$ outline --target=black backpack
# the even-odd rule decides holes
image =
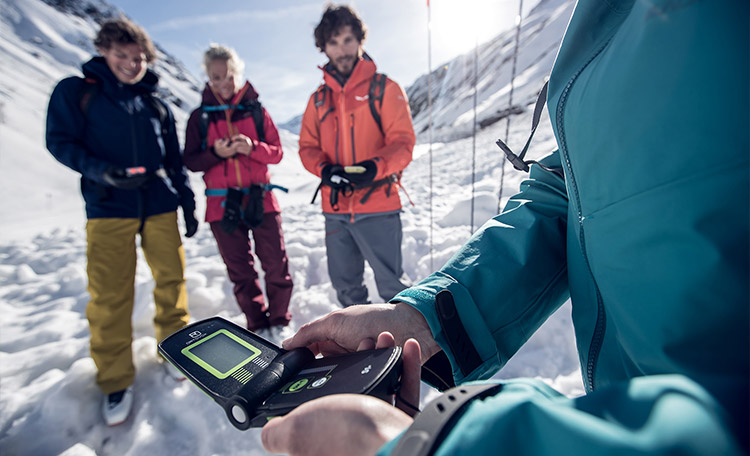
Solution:
[[[376,107],[376,102],[379,108],[382,108],[383,98],[387,76],[382,73],[375,73],[371,80],[368,95],[368,100],[370,111],[379,128],[380,132],[384,135],[381,116]],[[332,96],[332,89],[326,85],[322,85],[314,94],[314,101],[316,109],[318,109],[325,104],[326,95]],[[321,123],[328,114],[334,111],[332,104],[322,116],[318,115]]]

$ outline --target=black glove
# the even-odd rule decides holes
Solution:
[[[249,198],[242,214],[242,218],[246,225],[253,229],[261,225],[264,214],[264,190],[262,186],[258,185],[251,185],[249,192]]]
[[[351,185],[351,183],[347,176],[347,174],[342,166],[337,164],[328,164],[324,166],[321,174],[322,184],[330,187],[333,189],[343,189]]]
[[[103,174],[103,180],[108,184],[119,189],[132,190],[136,189],[142,186],[150,180],[152,176],[150,173],[147,173],[145,167],[133,167],[129,168],[109,167]]]
[[[354,169],[358,171],[365,169],[361,172],[346,172],[345,177],[356,186],[364,186],[372,183],[378,171],[376,163],[372,160],[365,160],[367,161],[360,162],[350,167],[346,167],[345,170]]]
[[[243,195],[242,190],[237,188],[227,188],[227,196],[224,205],[224,213],[220,223],[223,230],[229,234],[235,230],[239,224],[242,213],[241,207]]]
[[[195,235],[198,229],[199,223],[195,216],[194,210],[187,210],[183,207],[183,215],[186,227],[185,237],[190,238]]]

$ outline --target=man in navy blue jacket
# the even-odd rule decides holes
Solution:
[[[98,370],[96,382],[104,394],[103,415],[110,426],[127,420],[132,404],[132,389],[135,373],[132,357],[132,317],[136,263],[136,235],[140,233],[142,250],[155,279],[154,299],[156,311],[154,321],[158,341],[187,324],[189,317],[184,273],[185,261],[177,220],[177,207],[182,206],[188,237],[196,233],[198,223],[194,215],[195,201],[182,160],[173,117],[166,105],[154,96],[159,78],[147,68],[156,56],[154,47],[146,32],[129,20],[119,19],[104,23],[94,42],[101,56],[94,57],[82,66],[84,77],[68,77],[57,84],[49,102],[46,133],[47,147],[57,160],[81,174],[81,191],[86,204],[87,224],[87,265],[90,299],[87,310],[91,335],[90,350]]]

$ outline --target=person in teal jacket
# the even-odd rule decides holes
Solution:
[[[331,396],[306,404],[267,425],[261,434],[267,450],[314,455],[327,441],[329,454],[405,454],[401,439],[433,439],[435,455],[524,454],[747,454],[748,446],[750,220],[747,2],[582,0],[576,6],[550,76],[547,102],[559,149],[541,162],[548,168],[562,170],[564,178],[537,165],[501,214],[487,222],[440,270],[386,304],[340,310],[301,328],[283,347],[307,346],[323,355],[389,344],[405,344],[402,397],[416,401],[414,364],[446,356],[454,382],[466,388],[494,375],[555,310],[569,298],[586,395],[567,399],[539,381],[524,379],[502,381],[498,389],[457,410],[440,432],[418,413],[415,419],[386,403],[362,396]]]

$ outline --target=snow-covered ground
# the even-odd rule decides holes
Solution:
[[[29,239],[0,242],[0,363],[0,449],[3,454],[131,455],[152,454],[264,454],[257,431],[239,432],[230,425],[222,410],[190,383],[176,383],[165,375],[155,358],[156,343],[151,322],[154,310],[152,296],[153,282],[144,261],[139,261],[136,284],[134,351],[137,370],[135,407],[130,421],[113,429],[103,425],[99,411],[101,396],[94,382],[95,367],[88,353],[88,328],[84,313],[87,300],[84,219],[79,207],[63,225],[78,224],[78,228],[49,230],[26,218]],[[302,170],[296,152],[295,135],[284,133],[285,159],[275,170],[273,182],[290,187],[290,196],[279,194],[283,210],[284,228],[295,288],[291,303],[292,329],[336,309],[335,294],[326,275],[323,220],[318,207],[308,201],[317,182]],[[433,146],[433,263],[441,265],[469,235],[471,139]],[[568,305],[559,310],[509,363],[497,377],[540,376],[566,394],[581,394],[582,388],[573,338]],[[242,322],[225,269],[209,230],[204,224],[194,238],[185,240],[190,311],[196,320],[218,314]],[[404,216],[404,267],[411,280],[419,280],[430,272],[428,145],[418,145],[414,161],[405,173],[404,184],[416,206],[406,206]],[[474,210],[483,217],[495,211],[499,153],[493,143],[496,132],[484,131],[477,137],[477,196]],[[506,176],[506,196],[516,189],[521,176],[513,172]],[[539,147],[551,146],[549,133],[539,132]],[[60,197],[74,207],[79,195],[73,191]],[[434,392],[425,387],[422,398],[428,400]],[[368,269],[369,290],[374,290],[372,275]],[[518,121],[519,130],[529,123]]]
[[[154,311],[150,270],[139,255],[134,315],[135,401],[132,417],[121,426],[107,427],[100,417],[101,395],[94,382],[96,368],[88,352],[85,221],[76,175],[54,160],[45,150],[43,137],[46,100],[56,80],[65,75],[55,61],[47,60],[9,39],[3,22],[0,62],[0,166],[3,172],[0,224],[0,455],[141,455],[145,454],[264,455],[257,430],[242,432],[232,427],[221,410],[189,382],[178,383],[166,376],[157,360],[152,320]],[[416,282],[441,266],[470,235],[472,138],[447,143],[418,145],[402,182],[415,206],[409,204],[403,193],[404,265],[407,275]],[[295,288],[291,303],[292,329],[338,308],[326,269],[323,221],[318,204],[309,203],[318,181],[302,168],[297,152],[297,135],[282,130],[285,159],[272,169],[274,183],[290,188],[290,194],[276,192],[283,209],[283,225]],[[567,395],[579,395],[583,391],[568,305],[564,305],[537,333],[496,377],[540,377]],[[218,315],[242,322],[225,269],[208,226],[203,223],[195,238],[185,239],[189,304],[193,320]],[[505,135],[505,120],[480,131],[476,139],[475,221],[477,226],[496,213],[501,155],[493,140]],[[523,145],[529,130],[531,107],[511,121],[510,147]],[[537,132],[532,154],[538,156],[554,149],[554,140],[547,119]],[[503,194],[505,200],[516,191],[523,175],[506,166]],[[378,301],[371,270],[366,273],[372,301]],[[203,185],[199,175],[190,176],[197,195],[202,195]],[[24,20],[44,24],[40,13],[29,13]],[[428,400],[438,393],[425,386],[421,401]],[[202,218],[203,196],[197,197]],[[62,40],[49,47],[61,50]],[[185,113],[177,113],[182,127]]]

